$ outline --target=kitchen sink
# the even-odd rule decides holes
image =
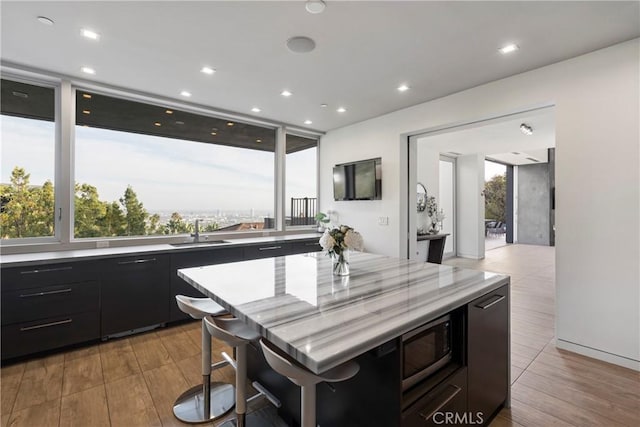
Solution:
[[[174,247],[196,246],[202,246],[213,245],[229,243],[231,242],[224,240],[204,240],[206,241],[192,242],[185,242],[169,244]]]

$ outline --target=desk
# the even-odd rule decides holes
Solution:
[[[441,234],[423,234],[425,235],[418,234],[417,241],[422,241],[429,240],[429,247],[426,262],[432,263],[441,264],[443,256],[446,239],[446,237],[450,234],[446,233]]]

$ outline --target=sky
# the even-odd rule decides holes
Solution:
[[[492,177],[496,175],[502,175],[506,173],[506,166],[501,164],[489,161],[485,161],[485,182],[491,180]]]
[[[123,195],[127,185],[131,185],[149,212],[174,211],[259,210],[273,213],[274,201],[274,153],[108,130],[77,126],[76,131],[75,158],[75,181],[95,185],[102,200],[115,201]],[[55,127],[53,123],[1,115],[0,119],[1,151],[0,176],[3,183],[8,183],[11,171],[15,166],[24,167],[31,176],[31,184],[40,185],[47,179],[53,180],[54,172]],[[287,197],[316,197],[316,149],[310,149],[287,156]]]

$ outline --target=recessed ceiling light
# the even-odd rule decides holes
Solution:
[[[91,30],[87,29],[81,29],[81,35],[86,38],[94,40],[98,40],[100,37],[101,36],[97,33]]]
[[[256,139],[257,144],[258,143],[261,143],[263,141],[260,139]]]
[[[306,53],[311,51],[315,49],[315,41],[308,37],[300,36],[296,36],[298,37],[293,37],[287,40],[286,44],[288,48],[291,52],[298,53]]]
[[[216,70],[210,67],[206,66],[204,66],[200,71],[205,74],[211,75],[215,73]]]
[[[339,107],[336,111],[340,113],[343,113],[347,111],[346,108],[342,107]]]
[[[293,93],[287,90],[283,90],[281,93],[282,96],[286,97],[290,97],[292,94]]]
[[[328,107],[328,104],[324,103],[322,104],[320,104],[321,109],[322,108],[324,108]]]
[[[51,26],[54,25],[54,21],[51,19],[44,16],[38,16],[37,19],[40,23]]]
[[[165,113],[170,115],[173,114],[173,110],[168,109],[164,111],[166,112]]]
[[[232,122],[227,122],[227,126],[232,127],[230,126],[234,126],[234,123]]]
[[[175,124],[178,125],[184,125],[184,121],[175,121]]]
[[[322,13],[324,10],[326,6],[325,2],[322,0],[307,0],[305,7],[308,12],[314,14]]]
[[[257,113],[261,112],[261,109],[257,107],[254,107],[250,110],[253,112]]]
[[[211,132],[212,137],[213,136],[216,136],[217,134],[217,132]]]
[[[159,122],[155,122],[154,125],[158,127],[162,126],[163,125]]]
[[[500,48],[499,51],[503,54],[507,54],[515,51],[519,49],[519,46],[515,44],[509,44]]]
[[[185,97],[191,97],[192,95],[189,91],[183,90],[180,94]]]
[[[84,67],[81,68],[81,71],[87,74],[91,74],[92,75],[96,74],[96,72],[93,68],[84,66],[86,67]]]
[[[398,91],[403,92],[409,90],[409,86],[405,84],[403,84],[398,87],[397,88]]]
[[[91,111],[89,110],[83,110],[82,113],[87,115],[91,114]]]
[[[305,119],[304,124],[309,125],[311,125],[313,122],[310,120],[306,120]]]
[[[85,93],[81,96],[83,96],[83,98],[87,99],[91,99],[92,97],[92,95],[87,93]]]

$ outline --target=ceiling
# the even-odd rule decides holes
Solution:
[[[422,136],[417,139],[417,143],[438,151],[443,154],[455,157],[462,155],[481,153],[486,157],[506,164],[519,165],[548,162],[547,149],[555,147],[555,122],[554,109],[550,107],[478,123],[468,126],[462,126],[439,134]],[[534,132],[530,135],[526,135],[521,132],[520,127],[523,123],[531,127]]]
[[[215,1],[63,2],[1,1],[1,56],[4,66],[19,65],[178,100],[304,128],[327,131],[608,46],[640,36],[640,3],[605,1],[531,2],[330,1],[322,14],[306,13],[303,1]],[[294,35],[314,38],[317,47],[310,53],[291,53],[284,43]],[[521,49],[509,55],[501,55],[497,48],[515,42]],[[83,27],[100,33],[99,41],[86,39],[79,34]],[[56,22],[52,26],[39,23],[36,17],[45,16]],[[217,69],[212,76],[199,72],[204,65]],[[92,77],[79,71],[84,65],[96,69]],[[401,93],[395,89],[404,82],[411,88]],[[285,88],[294,94],[287,98],[279,95]],[[189,99],[180,96],[183,89],[193,93]],[[342,114],[335,111],[340,105],[348,110]],[[251,113],[252,107],[260,107],[261,113]]]

